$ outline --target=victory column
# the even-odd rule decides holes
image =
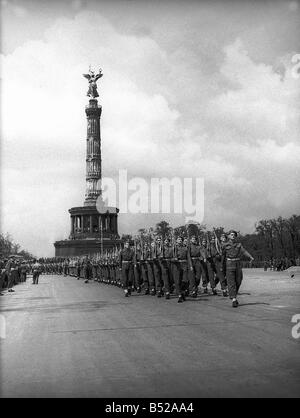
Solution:
[[[102,169],[101,150],[101,137],[100,120],[102,112],[102,106],[98,104],[97,97],[99,97],[97,86],[97,82],[103,75],[101,68],[97,74],[89,68],[89,73],[82,75],[88,79],[89,86],[87,94],[89,98],[89,103],[85,109],[87,120],[86,159],[86,189],[84,205],[80,207],[74,207],[69,210],[71,221],[71,229],[69,239],[54,242],[55,250],[55,255],[65,257],[99,253],[104,248],[113,248],[121,242],[119,236],[117,218],[119,210],[111,207],[99,212],[96,206],[103,207],[103,203],[97,206],[102,193],[101,188]]]

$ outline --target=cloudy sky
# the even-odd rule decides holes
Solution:
[[[17,242],[37,255],[54,255],[53,241],[68,237],[70,224],[67,209],[83,204],[85,188],[85,148],[86,126],[85,113],[87,82],[82,76],[90,64],[96,69],[102,67],[104,75],[99,84],[102,107],[102,145],[103,175],[115,178],[119,169],[127,169],[129,177],[139,176],[148,180],[152,177],[191,177],[205,178],[205,224],[237,228],[243,232],[252,232],[257,219],[299,213],[300,203],[299,185],[300,171],[300,78],[297,73],[297,57],[293,58],[300,50],[300,4],[296,1],[105,1],[79,0],[67,1],[1,0],[2,35],[1,54],[1,166],[2,230],[11,233]],[[122,215],[118,218],[120,233],[134,232],[142,226],[149,226],[165,217],[174,226],[183,222],[179,215]]]

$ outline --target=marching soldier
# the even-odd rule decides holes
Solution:
[[[228,242],[224,245],[223,252],[223,258],[226,262],[226,275],[228,286],[229,292],[229,296],[232,301],[232,305],[234,308],[238,307],[237,295],[242,282],[243,277],[241,265],[241,257],[244,256],[248,257],[252,261],[255,259],[243,248],[242,244],[237,242],[237,232],[233,230],[229,231],[229,238]]]
[[[124,249],[120,251],[120,269],[125,296],[126,297],[130,296],[131,294],[131,290],[130,286],[132,279],[133,269],[134,255],[134,251],[130,248],[130,244],[127,240],[124,245]]]
[[[223,253],[223,250],[225,246],[228,241],[227,235],[224,233],[222,233],[220,238],[221,244],[221,253]],[[223,264],[221,266],[223,274],[226,280],[226,263],[223,259]],[[227,285],[227,280],[226,283]]]
[[[121,287],[122,276],[121,271],[120,257],[121,249],[120,249],[116,258],[116,276],[117,286],[120,287]]]
[[[217,292],[215,288],[216,287],[215,274],[215,268],[214,261],[215,251],[213,237],[210,242],[206,242],[206,264],[208,277],[212,292],[213,295],[217,295]],[[205,292],[206,294],[207,292],[207,287]]]
[[[228,297],[227,289],[227,285],[226,280],[223,274],[222,261],[222,256],[221,249],[217,248],[217,243],[215,237],[213,236],[210,243],[209,252],[207,259],[207,266],[210,283],[214,285],[212,289],[212,293],[217,296],[216,286],[220,281],[222,293],[224,297]]]
[[[200,260],[202,272],[202,281],[203,293],[206,294],[208,293],[208,281],[209,279],[207,267],[207,260],[208,254],[207,241],[204,237],[201,242],[201,256]]]
[[[198,245],[196,236],[192,236],[189,248],[190,260],[190,289],[189,289],[192,297],[196,299],[198,291],[198,287],[200,284],[202,274],[206,274],[202,272],[204,268],[201,262],[206,261],[206,253],[202,247]]]
[[[146,256],[147,276],[150,289],[150,295],[155,296],[156,292],[155,287],[155,281],[153,269],[153,264],[154,246],[154,242],[151,242],[151,244],[147,246]]]
[[[182,303],[185,299],[185,291],[187,287],[188,283],[188,273],[187,275],[188,263],[190,266],[190,258],[188,253],[188,249],[183,245],[183,241],[181,237],[178,237],[176,241],[175,253],[173,260],[173,272],[176,292],[178,296],[178,303]]]
[[[141,254],[141,258],[140,263],[141,273],[145,295],[149,295],[150,293],[149,288],[148,269],[147,259],[148,257],[148,247],[146,243],[141,243],[141,245],[143,249]]]
[[[153,270],[155,282],[155,287],[157,295],[159,298],[163,296],[162,290],[163,284],[161,265],[160,259],[161,260],[163,258],[163,254],[162,243],[161,237],[157,237],[156,242],[154,242],[153,251]]]
[[[134,286],[137,291],[137,293],[140,293],[141,291],[141,263],[142,253],[140,244],[135,241],[134,250]]]
[[[168,238],[166,238],[164,242],[164,243],[160,260],[161,274],[163,282],[165,295],[165,299],[170,299],[171,287],[171,261],[173,257],[173,248]]]

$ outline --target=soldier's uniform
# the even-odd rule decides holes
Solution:
[[[202,241],[201,249],[202,257],[201,261],[202,273],[202,283],[203,291],[204,293],[208,293],[208,284],[210,283],[211,288],[215,288],[215,284],[214,279],[212,281],[212,276],[209,276],[208,271],[208,264],[207,259],[209,256],[209,251],[206,240]]]
[[[3,286],[7,278],[7,273],[5,267],[7,260],[2,259],[0,262],[0,275],[1,273],[0,280],[0,295],[3,295],[2,290],[3,290]]]
[[[112,283],[113,285],[117,285],[117,264],[116,255],[114,254],[112,258],[112,276],[113,274]]]
[[[162,277],[161,260],[163,257],[163,247],[160,245],[156,245],[152,247],[153,257],[153,269],[155,284],[155,289],[158,297],[162,296],[163,281]]]
[[[81,279],[80,278],[81,268],[81,263],[79,259],[78,259],[76,263],[76,272],[77,280]]]
[[[223,234],[221,236],[221,262],[220,267],[225,278],[226,280],[226,261],[222,258],[223,250],[225,246],[228,241],[226,236],[227,235]],[[226,283],[227,285],[227,280]]]
[[[149,284],[150,290],[150,294],[154,297],[156,293],[155,288],[155,280],[153,268],[153,251],[151,246],[149,247],[147,247],[146,257],[147,275],[147,279]]]
[[[27,277],[28,268],[27,264],[24,262],[22,262],[20,270],[21,279],[20,277],[21,282],[26,282],[26,277],[27,279],[26,275]]]
[[[173,247],[169,244],[165,243],[163,247],[163,249],[160,260],[161,273],[164,287],[165,297],[166,299],[170,299],[171,287],[172,280],[171,273],[171,261],[173,257]]]
[[[134,261],[134,286],[138,293],[142,292],[141,291],[141,259],[142,253],[141,255],[141,250],[138,246],[138,248],[135,248]]]
[[[128,248],[124,248],[122,251],[121,249],[119,261],[122,277],[122,282],[125,293],[125,296],[129,296],[131,293],[131,288],[130,290],[131,285],[133,272],[134,252],[132,249]]]
[[[252,257],[244,248],[241,243],[236,242],[232,241],[228,241],[224,246],[223,251],[223,256],[226,262],[226,276],[228,285],[229,295],[230,299],[236,299],[238,292],[242,282],[243,276],[241,264],[241,257],[244,256],[248,257],[252,260]]]
[[[66,275],[67,277],[69,268],[68,264],[68,260],[66,259],[63,264],[63,273],[65,277]]]
[[[121,287],[122,276],[121,273],[120,256],[120,255],[121,250],[118,255],[117,257],[116,255],[116,285],[119,287]]]
[[[207,255],[207,266],[209,278],[210,283],[212,288],[213,294],[217,294],[215,289],[216,285],[220,282],[222,291],[224,296],[227,296],[227,283],[222,271],[222,254],[219,253],[217,249],[214,241],[212,241]]]
[[[104,283],[106,283],[107,284],[109,280],[108,262],[106,254],[104,257],[103,267],[104,275]]]
[[[39,278],[39,276],[41,272],[41,264],[37,262],[35,262],[32,267],[33,267],[33,283],[31,284],[38,284]]]
[[[11,259],[9,259],[5,267],[6,273],[8,278],[7,289],[8,287],[8,292],[13,292],[15,291],[11,288],[14,286],[18,274],[17,267],[15,260]]]
[[[113,255],[109,254],[108,261],[108,283],[111,284],[113,283],[113,267],[112,256]]]
[[[85,259],[83,263],[83,273],[85,281],[85,283],[88,283],[92,276],[92,266],[89,259]]]
[[[141,276],[142,280],[142,284],[145,292],[145,296],[149,294],[149,288],[148,269],[147,262],[148,252],[148,248],[146,244],[145,244],[143,248],[143,250],[141,254],[140,267]]]
[[[178,302],[183,302],[185,299],[185,291],[188,286],[188,263],[190,266],[190,259],[187,247],[181,244],[176,244],[175,251],[175,256],[173,260],[173,275],[175,284],[175,288],[176,292],[179,297]]]
[[[198,289],[199,284],[200,286],[201,276],[204,283],[207,284],[207,275],[205,267],[204,269],[204,264],[206,257],[206,253],[204,249],[200,245],[195,242],[191,242],[189,248],[190,259],[189,278],[189,285],[190,283],[189,289],[192,297],[197,297]]]
[[[98,263],[97,263],[95,258],[93,258],[92,263],[92,276],[95,282],[96,280],[97,282],[97,275]]]

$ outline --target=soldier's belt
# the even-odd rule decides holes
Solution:
[[[130,261],[122,260],[122,263],[132,263],[131,259]]]
[[[228,261],[240,261],[240,258],[227,258]]]
[[[200,260],[200,257],[191,257],[192,260]]]

